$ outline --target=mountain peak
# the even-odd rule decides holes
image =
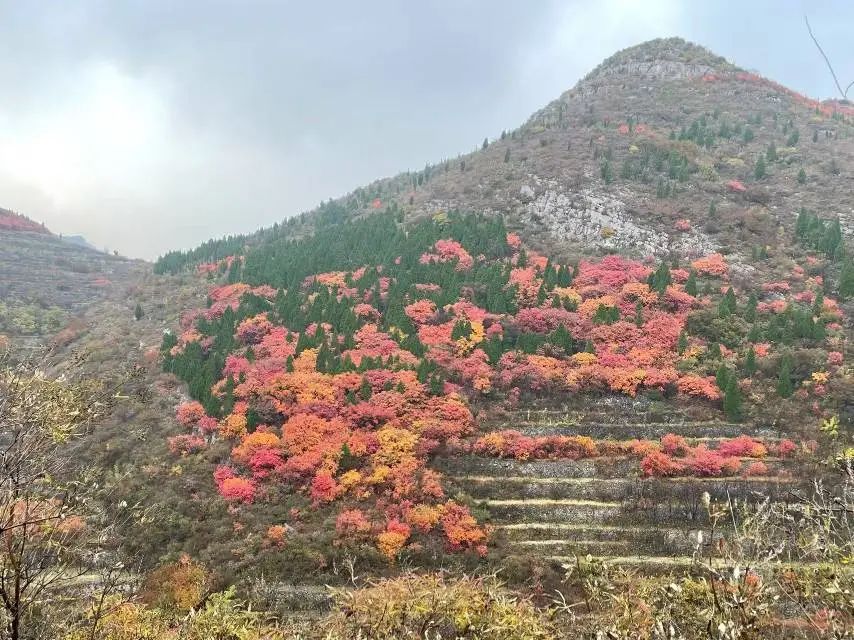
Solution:
[[[650,40],[620,51],[605,60],[583,79],[583,83],[605,81],[614,77],[643,77],[651,79],[677,79],[704,75],[710,73],[739,70],[736,66],[705,48],[677,37]]]

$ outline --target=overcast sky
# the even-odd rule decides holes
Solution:
[[[815,98],[834,95],[834,86],[802,23],[805,8],[844,85],[854,79],[851,32],[854,27],[854,1],[789,0],[696,2],[689,0],[502,1],[498,0],[289,2],[172,0],[27,2],[0,0],[0,205],[29,215],[58,233],[81,233],[95,245],[135,257],[153,258],[169,249],[190,247],[216,235],[254,231],[375,179],[473,149],[482,139],[521,124],[528,115],[563,92],[610,54],[648,39],[678,35],[705,46],[735,62]]]

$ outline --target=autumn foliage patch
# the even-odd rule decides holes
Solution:
[[[227,452],[212,477],[221,495],[233,508],[276,500],[282,493],[303,495],[306,505],[333,511],[339,542],[370,539],[381,554],[392,560],[402,551],[438,536],[448,550],[484,553],[488,535],[463,505],[447,498],[444,477],[430,465],[434,455],[447,450],[519,460],[582,459],[614,454],[637,459],[644,477],[717,476],[738,473],[742,458],[764,458],[769,447],[744,435],[709,448],[670,434],[660,441],[598,442],[580,435],[530,436],[510,429],[477,436],[470,401],[485,397],[517,402],[520,396],[585,392],[633,395],[647,393],[716,402],[733,396],[705,359],[735,368],[736,350],[689,332],[689,317],[714,307],[708,295],[698,295],[696,279],[705,278],[705,291],[714,291],[730,273],[720,253],[695,259],[687,269],[613,256],[560,265],[529,249],[498,220],[454,214],[378,239],[375,227],[353,225],[347,235],[326,235],[323,252],[300,253],[312,240],[294,243],[286,252],[229,259],[210,273],[228,280],[210,287],[207,307],[185,312],[178,334],[167,333],[161,350],[165,368],[187,381],[192,399],[176,408],[176,419],[185,432],[169,440],[174,455],[186,457],[209,447]],[[842,365],[841,350],[827,357],[829,375]],[[842,317],[828,298],[821,311],[826,317]],[[767,355],[759,339],[752,341],[755,357]],[[764,293],[789,293],[776,283]],[[754,304],[755,314],[765,314],[764,301]],[[781,442],[779,456],[795,453]],[[827,381],[810,386],[815,394]]]

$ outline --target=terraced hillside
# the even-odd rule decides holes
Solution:
[[[34,347],[44,343],[45,338],[57,333],[78,315],[95,302],[108,296],[111,290],[128,286],[144,269],[144,263],[111,255],[77,244],[67,242],[43,228],[37,230],[31,225],[24,228],[0,227],[0,331],[0,335],[7,335],[18,348]]]
[[[680,40],[651,42],[615,56],[521,127],[463,157],[383,180],[266,230],[168,254],[124,288],[115,286],[136,266],[86,253],[98,268],[68,283],[64,305],[83,312],[84,329],[69,337],[67,347],[93,352],[95,365],[109,371],[142,365],[134,399],[80,447],[80,459],[103,470],[103,482],[120,503],[147,505],[157,516],[128,526],[124,540],[149,563],[199,561],[219,586],[233,585],[262,609],[310,615],[326,606],[323,584],[353,587],[406,571],[496,572],[537,595],[585,588],[564,578],[564,567],[588,555],[636,570],[629,583],[657,590],[662,572],[691,581],[699,559],[711,566],[725,562],[735,514],[745,505],[784,505],[815,478],[836,477],[853,459],[854,380],[848,351],[854,293],[850,235],[854,128],[849,105],[812,102]],[[26,275],[40,247],[60,249],[20,233],[6,251],[18,292],[34,279],[45,290],[52,281]],[[777,532],[775,561],[826,561],[826,547],[803,549],[803,537]],[[754,573],[725,578],[739,597],[755,586]],[[88,306],[103,276],[114,284],[99,304]],[[851,557],[849,540],[837,545],[832,562]],[[729,518],[709,511],[711,504],[733,507]]]
[[[642,567],[647,572],[668,571],[677,565],[689,565],[696,559],[716,556],[714,546],[728,530],[730,522],[716,523],[714,532],[703,494],[718,502],[756,503],[765,500],[785,500],[792,490],[804,487],[811,473],[802,461],[770,455],[762,456],[762,475],[735,475],[727,477],[644,477],[637,457],[615,454],[580,460],[531,460],[503,459],[473,455],[443,459],[438,465],[488,511],[501,552],[572,564],[578,556],[592,555],[615,564]],[[717,419],[698,420],[673,409],[650,415],[650,402],[606,397],[599,408],[582,414],[563,408],[536,407],[513,412],[509,417],[485,426],[486,432],[512,429],[529,436],[588,436],[599,442],[643,440],[658,441],[669,434],[682,437],[692,447],[702,443],[714,449],[723,441],[748,433],[774,451],[781,440],[789,436],[776,427],[727,422]],[[746,470],[756,460],[745,456],[741,463]]]

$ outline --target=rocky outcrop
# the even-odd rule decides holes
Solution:
[[[634,215],[629,212],[623,199],[617,195],[596,190],[592,187],[576,190],[565,188],[556,180],[542,180],[532,175],[532,182],[537,186],[526,185],[521,188],[521,197],[528,200],[520,215],[523,222],[542,229],[558,241],[576,241],[606,249],[627,251],[639,255],[662,255],[673,251],[690,257],[708,254],[717,249],[715,243],[705,234],[693,230],[674,237],[648,226],[642,226]]]

